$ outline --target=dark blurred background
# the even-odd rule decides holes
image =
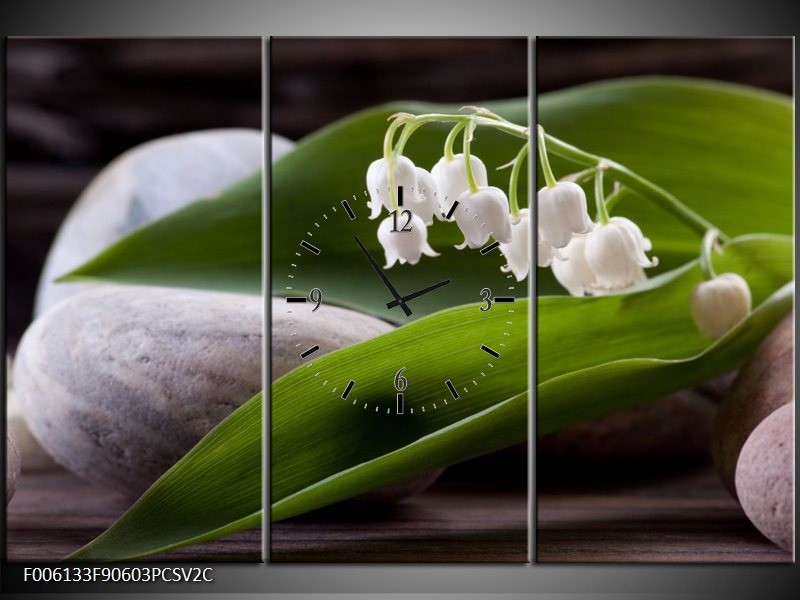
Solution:
[[[262,42],[259,38],[27,39],[19,38],[6,40],[7,78],[6,149],[6,320],[8,348],[12,351],[30,320],[38,277],[52,240],[67,211],[91,178],[115,157],[134,146],[157,137],[199,129],[223,127],[262,128]]]
[[[466,103],[528,96],[529,55],[527,38],[272,38],[270,46],[270,94],[272,131],[295,140],[355,111],[388,101],[409,100]]]
[[[536,38],[536,78],[537,94],[601,79],[638,75],[674,75],[711,78],[755,86],[791,95],[793,90],[793,40],[789,38],[566,38]]]

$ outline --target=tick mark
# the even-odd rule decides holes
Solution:
[[[350,219],[350,220],[354,220],[356,217],[352,209],[347,201],[348,200],[343,200],[341,203],[344,209],[348,215]]]
[[[499,358],[500,354],[485,345],[481,345],[481,349],[495,358]]]
[[[319,350],[319,345],[314,345],[314,346],[301,353],[301,357],[304,358],[308,357],[310,355]]]
[[[321,252],[321,250],[315,246],[309,243],[304,240],[302,240],[300,244],[303,248],[315,254],[315,255],[319,255]]]
[[[451,207],[446,216],[446,219],[450,219],[455,211],[457,206],[458,206],[459,202],[456,200]]]
[[[500,242],[496,241],[481,249],[480,252],[481,255],[484,255],[490,252],[499,246],[499,243]]]
[[[398,392],[396,396],[396,400],[397,404],[396,409],[396,413],[401,416],[404,412],[404,393]]]
[[[403,206],[403,186],[398,186],[398,191],[397,198],[398,206],[401,207]]]
[[[457,400],[459,397],[459,395],[452,383],[451,380],[446,380],[446,385],[454,399]]]
[[[354,386],[355,382],[354,380],[350,380],[344,391],[341,396],[342,399],[346,399],[349,394]]]
[[[515,297],[495,297],[494,300],[497,303],[511,303],[515,302]]]
[[[307,298],[305,297],[287,297],[286,299],[287,303],[305,303],[307,302]]]

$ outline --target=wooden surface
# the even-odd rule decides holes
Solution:
[[[526,494],[521,491],[472,490],[437,483],[427,491],[382,512],[367,508],[343,507],[338,510],[328,509],[272,525],[270,562],[410,563],[435,562],[457,563],[464,562],[527,562],[528,509]]]
[[[711,467],[707,465],[649,477],[635,475],[622,479],[599,470],[583,476],[570,469],[569,479],[540,478],[537,508],[536,557],[540,562],[790,562],[792,557],[762,537],[722,486]],[[322,510],[272,525],[271,562],[407,563],[422,562],[525,562],[527,558],[527,500],[524,491],[467,488],[464,480],[441,481],[424,493],[385,510],[349,505]],[[90,484],[60,469],[22,474],[16,494],[8,506],[7,557],[14,562],[44,562],[60,560],[102,532],[128,507],[131,501],[116,492]],[[260,561],[261,532],[255,529],[148,559],[162,561],[199,562]]]
[[[17,491],[7,509],[7,557],[10,562],[44,562],[59,561],[96,537],[115,521],[133,502],[117,492],[88,483],[58,467],[48,471],[23,473],[18,483]],[[239,533],[214,541],[152,557],[146,560],[178,562],[260,562],[262,555],[262,540],[261,529]]]
[[[537,518],[538,524],[536,555],[538,562],[777,562],[791,562],[791,556],[764,538],[750,523],[738,505],[728,494],[710,464],[671,475],[636,479],[603,481],[602,473],[595,481],[580,485],[548,484],[540,483]]]

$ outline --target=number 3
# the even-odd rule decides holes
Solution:
[[[492,306],[491,294],[491,290],[488,288],[483,288],[481,291],[482,300],[486,302],[486,307],[480,307],[480,311],[485,312],[490,310]]]

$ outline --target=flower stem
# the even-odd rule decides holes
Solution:
[[[512,217],[517,218],[519,214],[519,209],[517,193],[518,180],[522,165],[529,152],[529,142],[526,142],[522,147],[514,160],[510,176],[509,185],[509,194],[510,210]]]
[[[630,189],[616,182],[615,186],[611,193],[605,198],[605,206],[608,213],[610,214],[618,203],[627,196],[632,195],[636,195]]]
[[[477,192],[479,188],[475,179],[472,167],[470,148],[472,134],[475,128],[475,123],[471,119],[463,133],[463,151],[465,166],[466,176],[470,192],[473,193]]]
[[[454,160],[455,156],[453,150],[453,146],[458,135],[465,126],[466,122],[459,122],[450,131],[445,141],[444,148],[444,157],[449,161]]]
[[[579,149],[550,135],[542,133],[543,139],[540,143],[540,147],[545,147],[558,156],[586,166],[595,166],[603,165],[608,173],[615,179],[643,197],[652,201],[675,216],[690,228],[700,235],[704,235],[709,229],[718,229],[711,223],[683,203],[667,191],[618,163]],[[728,241],[729,237],[720,231],[718,235],[721,240]],[[544,152],[540,149],[540,156]]]
[[[545,141],[546,134],[544,130],[541,126],[537,126],[537,148],[541,166],[547,187],[552,188],[556,186],[556,181],[549,163]]]
[[[398,206],[397,201],[397,195],[395,183],[395,157],[392,146],[396,130],[408,122],[405,118],[395,117],[387,129],[385,134],[383,147],[384,157],[388,164],[388,180],[390,199],[393,210],[397,210]]]
[[[699,266],[704,276],[705,280],[709,280],[713,279],[717,276],[713,266],[712,254],[715,243],[719,235],[719,231],[715,229],[709,229],[706,233],[701,244],[701,250],[699,260]]]
[[[600,223],[605,225],[609,223],[609,215],[606,206],[603,185],[603,176],[604,168],[598,167],[595,171],[595,179],[594,184],[595,200],[597,212],[597,217]]]
[[[424,124],[414,121],[408,121],[403,129],[393,151],[395,155],[402,155],[406,144],[414,132]]]

